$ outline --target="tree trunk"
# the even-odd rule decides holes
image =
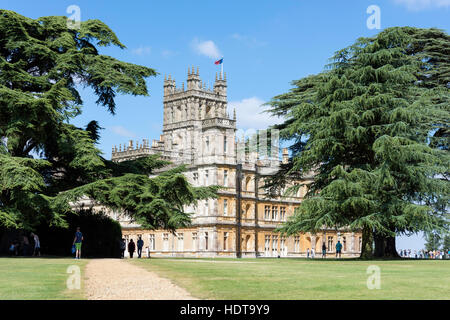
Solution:
[[[376,235],[374,236],[375,242],[375,248],[374,257],[379,258],[400,258],[397,252],[396,247],[395,240],[396,242],[395,236],[388,236]]]
[[[372,247],[373,241],[373,234],[371,229],[366,227],[362,229],[362,245],[360,258],[363,259],[372,259],[373,257],[373,251]]]

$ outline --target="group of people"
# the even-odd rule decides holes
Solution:
[[[30,233],[30,235],[25,234],[14,240],[10,242],[9,247],[9,254],[12,258],[12,256],[41,256],[40,245],[40,241],[38,235],[34,233]]]
[[[444,250],[425,250],[423,249],[418,251],[416,250],[407,249],[403,249],[399,251],[399,255],[404,258],[425,259],[450,259],[450,249]]]
[[[339,240],[335,246],[336,252],[335,250],[336,258],[341,258],[342,250],[342,245]],[[308,247],[307,249],[307,258],[311,258],[314,259],[315,257],[315,250],[310,250]],[[322,258],[326,258],[327,250],[326,244],[324,242],[322,245]]]
[[[141,236],[139,236],[139,238],[136,244],[131,238],[128,244],[128,249],[129,257],[132,259],[135,251],[137,246],[137,250],[138,258],[141,258],[142,254],[142,250],[144,245],[144,241],[143,241]],[[120,246],[121,252],[121,258],[125,258],[126,243],[125,239],[122,239],[121,242]],[[150,257],[150,252],[148,246],[147,249],[147,257]]]

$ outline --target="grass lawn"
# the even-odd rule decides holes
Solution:
[[[194,296],[204,299],[222,299],[227,300],[238,299],[285,299],[289,300],[312,299],[450,299],[450,260],[416,260],[386,261],[333,260],[277,259],[172,259],[154,258],[141,260],[135,259],[131,262],[172,280],[176,284],[187,289]],[[381,271],[381,288],[369,290],[366,283],[369,276],[366,272],[369,265],[377,265]]]
[[[67,274],[67,268],[71,265],[79,265],[82,273],[87,260],[76,260],[68,258],[0,258],[0,300],[32,300],[83,299],[82,290],[83,283],[81,282],[81,290],[68,290],[66,284],[67,279],[71,274]]]

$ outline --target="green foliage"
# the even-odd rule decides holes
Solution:
[[[68,224],[68,228],[53,227],[43,224],[36,229],[37,233],[40,237],[41,247],[41,251],[46,255],[68,256],[71,255],[71,249],[75,234],[76,228],[80,227],[83,234],[82,257],[108,257],[115,258],[120,257],[120,242],[122,235],[120,224],[101,212],[93,212],[89,209],[74,213],[67,214],[65,218]]]
[[[67,218],[71,213],[71,204],[86,195],[107,207],[127,212],[137,221],[148,227],[160,227],[172,229],[189,224],[190,216],[183,212],[183,206],[193,204],[198,200],[215,196],[216,187],[204,188],[192,188],[182,173],[184,168],[173,169],[156,178],[148,179],[155,169],[159,169],[168,164],[156,155],[130,161],[115,163],[104,159],[96,145],[100,135],[101,125],[93,119],[84,129],[73,126],[68,122],[81,113],[83,103],[77,88],[90,86],[97,96],[97,103],[107,108],[113,115],[116,108],[115,98],[117,93],[148,96],[146,78],[157,75],[156,71],[150,68],[128,63],[100,54],[97,47],[114,46],[125,48],[108,26],[97,20],[82,21],[79,29],[67,28],[67,17],[44,17],[34,20],[7,10],[0,10],[0,226],[30,230],[35,230],[37,226],[68,227]]]
[[[368,229],[378,237],[395,237],[395,234],[447,228],[449,223],[442,210],[437,210],[436,205],[448,206],[449,185],[446,176],[449,166],[449,155],[443,146],[448,146],[448,140],[432,137],[433,133],[445,129],[449,121],[450,92],[448,86],[449,66],[448,51],[450,37],[442,31],[434,29],[418,29],[405,27],[387,29],[372,38],[360,38],[355,44],[336,53],[327,71],[293,82],[294,88],[287,93],[274,97],[269,104],[271,113],[285,118],[285,122],[278,126],[281,138],[294,141],[292,148],[294,157],[291,166],[267,184],[274,191],[283,187],[292,175],[297,178],[315,173],[306,197],[296,214],[279,230],[290,235],[301,231],[317,231],[324,227],[348,227],[353,230]]]
[[[450,248],[450,234],[446,234],[448,235],[445,235],[443,242],[443,249],[445,250],[449,250]]]
[[[443,239],[439,233],[434,232],[430,232],[425,235],[426,244],[425,242],[425,248],[427,251],[431,251],[440,250],[443,243]]]

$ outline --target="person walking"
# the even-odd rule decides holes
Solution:
[[[25,235],[23,235],[23,254],[24,256],[28,256],[29,254],[30,243],[28,237]]]
[[[120,248],[121,254],[121,258],[124,258],[124,253],[126,249],[126,244],[125,239],[122,238],[121,242],[120,240]]]
[[[10,257],[14,256],[15,254],[15,245],[13,241],[11,241],[10,244],[9,249],[9,253]]]
[[[142,249],[144,245],[144,241],[142,239],[140,235],[139,238],[137,242],[137,248],[138,258],[141,258],[142,253]]]
[[[34,241],[34,247],[33,256],[41,256],[40,247],[40,242],[39,238],[37,234],[31,233],[31,237],[33,237]]]
[[[131,239],[128,245],[128,251],[131,259],[132,257],[133,259],[133,255],[135,250],[135,244],[133,240],[134,239]]]
[[[338,258],[338,254],[340,259],[341,257],[342,243],[341,245],[340,241],[339,239],[336,245],[336,258]]]
[[[307,248],[307,258],[311,257],[310,256],[310,250],[311,249]]]
[[[80,227],[77,227],[73,243],[73,245],[75,245],[76,252],[75,257],[75,259],[80,259],[81,257],[81,251],[82,241],[84,240],[83,235],[80,230]]]
[[[315,248],[313,249],[311,249],[311,258],[314,259],[315,257]]]
[[[324,242],[322,245],[322,258],[326,258],[326,246]]]

